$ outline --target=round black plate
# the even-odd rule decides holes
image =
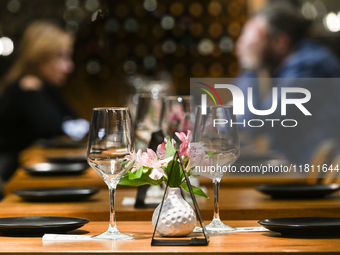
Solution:
[[[24,189],[14,190],[13,193],[23,198],[24,200],[38,202],[55,202],[76,201],[85,200],[99,191],[99,188],[89,187],[53,187],[49,188],[38,188]]]
[[[258,221],[259,224],[272,231],[281,233],[282,236],[301,237],[318,237],[322,238],[327,237],[336,237],[340,236],[340,218],[334,217],[295,217],[291,218],[279,218],[267,219]]]
[[[74,230],[81,227],[85,224],[89,222],[89,220],[84,218],[66,217],[42,216],[30,216],[26,217],[12,217],[0,218],[0,232],[2,235],[19,236],[41,236],[46,233],[65,233],[69,231]]]
[[[85,162],[81,163],[77,162],[79,163],[40,163],[32,165],[24,166],[24,169],[28,172],[33,175],[66,175],[79,174],[89,168],[89,164]]]
[[[303,183],[299,184],[282,184],[260,185],[253,188],[265,194],[272,196],[273,198],[288,199],[300,199],[302,198],[307,199],[322,198],[335,192],[340,189],[340,185],[336,184],[306,184]]]

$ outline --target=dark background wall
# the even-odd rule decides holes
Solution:
[[[74,32],[77,39],[75,46],[74,59],[76,68],[64,89],[66,95],[84,118],[89,118],[92,108],[98,106],[117,106],[131,103],[131,96],[137,91],[141,91],[149,79],[163,80],[171,85],[173,93],[180,94],[189,94],[189,77],[228,77],[235,76],[238,71],[237,62],[233,53],[233,45],[240,32],[242,25],[247,20],[247,0],[230,0],[210,1],[202,0],[192,1],[186,0],[182,1],[164,0],[160,1],[150,0],[120,0],[101,2],[94,0],[16,0],[6,1],[2,0],[0,4],[0,30],[3,35],[12,38],[16,47],[25,26],[31,21],[38,18],[53,19],[69,30]],[[1,74],[5,73],[15,55],[15,50],[12,55],[5,57],[1,56]],[[109,15],[104,19],[96,19],[98,9],[107,10]],[[142,80],[142,85],[135,83]]]
[[[33,20],[41,18],[52,19],[75,34],[76,39],[74,55],[75,69],[64,89],[65,94],[81,116],[89,119],[93,107],[104,106],[117,106],[128,105],[134,108],[133,95],[147,90],[150,79],[163,81],[168,93],[177,94],[189,94],[190,77],[234,77],[238,72],[238,66],[234,53],[234,44],[250,12],[263,4],[266,0],[119,0],[0,0],[0,36],[7,36],[14,41],[14,53],[8,56],[0,56],[0,77],[4,74],[14,59],[20,37],[27,24]],[[338,33],[327,33],[323,25],[323,13],[317,17],[317,37],[330,44],[335,52],[339,52]],[[340,10],[340,0],[323,0],[327,12]],[[317,7],[318,0],[291,0],[297,4],[310,3]],[[97,18],[98,10],[102,10],[104,18]],[[307,14],[312,11],[307,8]]]

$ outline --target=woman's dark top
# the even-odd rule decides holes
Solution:
[[[17,154],[38,139],[51,137],[64,134],[61,127],[63,122],[68,119],[76,118],[75,114],[66,104],[58,87],[46,83],[38,90],[24,90],[20,88],[19,81],[7,86],[0,97],[0,154],[19,155]]]

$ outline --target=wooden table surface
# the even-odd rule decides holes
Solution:
[[[19,169],[5,186],[5,194],[9,194],[12,190],[16,189],[38,187],[51,187],[63,185],[64,186],[93,186],[105,189],[106,185],[96,172],[90,168],[80,175],[58,176],[33,176],[29,174],[21,168]],[[306,181],[302,178],[293,178],[287,175],[278,176],[278,175],[266,177],[262,175],[251,176],[250,178],[242,178],[232,175],[225,175],[221,181],[221,185],[227,187],[251,187],[262,184],[275,183],[301,183]],[[84,148],[76,149],[47,149],[33,146],[22,153],[22,165],[28,165],[42,162],[46,162],[48,157],[55,156],[84,156],[86,152]],[[207,187],[212,187],[212,181],[207,178],[199,178],[200,184]]]
[[[0,203],[0,217],[39,215],[41,216],[46,215],[83,217],[96,221],[104,221],[108,220],[109,214],[109,203],[108,190],[105,183],[93,169],[89,168],[83,173],[79,175],[59,176],[33,176],[21,169],[19,169],[5,187],[6,192],[6,196]],[[220,215],[222,220],[257,220],[267,218],[298,216],[335,216],[340,217],[340,193],[338,192],[330,197],[324,199],[302,200],[273,200],[253,189],[252,186],[262,183],[302,182],[298,179],[266,178],[224,178],[225,182],[221,183],[220,198]],[[72,202],[60,202],[48,203],[26,202],[16,195],[10,192],[15,189],[45,187],[55,187],[57,186],[91,186],[98,187],[102,190],[86,201]],[[122,204],[124,198],[130,198],[132,201],[136,196],[136,187],[118,186],[116,200],[117,220],[147,221],[151,219],[154,209],[135,209],[132,204]],[[70,153],[70,150],[56,150],[50,149],[32,148],[23,155],[24,162],[28,164],[42,162],[47,155],[59,153],[61,154]],[[197,198],[202,215],[205,220],[211,220],[213,213],[213,192],[211,186],[207,185],[208,194],[211,199]],[[71,150],[71,153],[79,154],[84,153],[83,149]],[[237,180],[237,185],[233,186],[233,181]],[[203,181],[202,185],[206,185]]]
[[[249,232],[221,234],[210,236],[210,241],[208,246],[191,247],[185,246],[150,246],[153,229],[150,221],[146,222],[125,222],[119,221],[118,226],[119,230],[126,233],[135,235],[135,240],[119,241],[105,241],[101,240],[85,241],[42,241],[42,237],[10,237],[0,236],[0,253],[21,254],[100,254],[104,253],[123,254],[207,254],[285,254],[288,252],[298,254],[315,254],[340,253],[340,246],[338,238],[325,238],[315,239],[291,238],[281,237],[280,234],[272,232]],[[69,233],[70,234],[83,234],[94,235],[103,232],[107,229],[107,222],[98,222],[94,221],[87,224],[80,229]],[[228,221],[227,224],[236,227],[250,227],[257,226],[257,221]]]

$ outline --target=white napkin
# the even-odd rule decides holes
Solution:
[[[135,204],[136,198],[132,197],[124,197],[122,201],[122,205],[133,205]],[[162,198],[146,198],[144,202],[146,204],[158,204],[162,202]]]
[[[269,231],[269,230],[261,226],[259,227],[243,227],[237,228],[233,231],[227,232],[225,233],[229,233],[244,232],[260,232]],[[202,232],[202,228],[200,227],[195,227],[194,231],[192,232]]]
[[[44,234],[42,240],[45,241],[82,241],[95,240],[97,239],[92,239],[92,235],[77,235],[59,234]]]

